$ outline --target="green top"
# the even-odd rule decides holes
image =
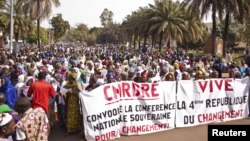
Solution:
[[[0,106],[0,113],[12,112],[10,111],[12,111],[10,107],[8,105],[4,104],[3,104],[1,105]]]

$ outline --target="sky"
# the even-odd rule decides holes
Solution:
[[[58,7],[53,7],[52,12],[50,19],[57,14],[60,13],[63,15],[63,19],[69,21],[70,25],[74,27],[75,26],[80,23],[85,23],[88,27],[101,26],[100,18],[99,17],[105,8],[107,8],[112,11],[114,15],[113,18],[114,22],[121,23],[125,17],[133,11],[137,10],[139,7],[143,7],[148,5],[149,3],[152,4],[154,3],[154,0],[60,0],[61,5]],[[42,22],[42,26],[48,28],[49,24],[48,20],[46,20]]]

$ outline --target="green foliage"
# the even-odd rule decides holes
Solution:
[[[70,29],[70,26],[68,21],[63,20],[62,15],[63,14],[57,14],[57,16],[53,17],[51,21],[51,24],[53,28],[54,34],[54,38],[56,42],[63,36],[64,36],[67,30]]]
[[[249,45],[250,45],[250,17],[249,15],[247,19],[246,17],[246,20],[244,24],[243,23],[243,27],[242,25],[239,32],[240,38],[241,40],[245,42]]]
[[[76,28],[73,28],[68,31],[65,37],[65,40],[75,42],[80,42],[82,43],[88,39],[89,30],[88,29],[87,25],[83,24],[78,24]]]
[[[39,37],[41,32],[39,31],[40,27],[40,22],[46,18],[49,18],[52,12],[52,6],[56,6],[56,7],[60,5],[60,0],[18,0],[17,3],[18,6],[21,7],[26,17],[27,17],[31,20],[35,20],[37,25],[37,42],[39,50],[40,50],[40,39],[44,37]]]
[[[88,46],[95,45],[96,41],[96,37],[97,38],[95,34],[93,33],[91,33],[87,35],[87,37],[86,41]]]
[[[58,7],[60,4],[60,0],[18,0],[17,2],[20,7],[22,7],[25,14],[26,15],[32,20],[44,20],[45,18],[49,18],[49,17],[52,12],[52,6],[54,6]]]
[[[104,27],[108,26],[108,25],[113,23],[113,12],[109,10],[108,10],[106,7],[102,13],[99,18],[100,18],[101,22],[101,23]]]
[[[30,20],[26,19],[25,18],[24,12],[22,8],[21,7],[17,5],[16,1],[14,1],[14,6],[13,4],[14,9],[13,9],[15,14],[14,15],[13,17],[14,21],[14,34],[15,40],[19,40],[19,38],[23,38],[22,39],[26,38],[27,34],[27,32],[29,32],[33,29],[31,28],[33,24]],[[6,33],[9,33],[10,27],[10,17],[9,19],[10,14],[6,11],[10,11],[11,6],[10,5],[8,2],[4,3],[4,4],[0,2],[0,7],[2,10],[0,16],[0,30],[2,30],[6,36]]]
[[[49,40],[48,37],[46,30],[47,29],[45,29],[41,27],[40,28],[40,39],[41,43],[46,44],[47,44]],[[37,37],[38,39],[36,32],[38,31],[34,30],[32,31],[34,32],[30,32],[27,37],[27,43],[34,44],[32,43],[36,44],[37,42]]]
[[[0,30],[1,30],[5,33],[9,31],[7,31],[9,22],[8,23],[9,19],[8,21],[9,17],[5,14],[0,14]]]
[[[169,0],[156,0],[154,5],[150,5],[147,7],[140,8],[136,11],[126,17],[126,19],[123,23],[123,26],[129,37],[130,41],[133,39],[135,44],[137,40],[140,43],[141,38],[144,38],[144,45],[147,41],[147,38],[151,36],[152,46],[159,40],[159,50],[161,50],[161,47],[164,42],[170,43],[171,40],[175,40],[179,44],[184,44],[188,42],[192,42],[194,43],[199,42],[203,40],[206,32],[205,27],[202,23],[198,15],[194,15],[189,11],[187,7],[183,7],[179,2],[173,2]]]
[[[107,27],[105,27],[101,30],[100,34],[97,35],[97,43],[102,44],[120,44],[125,42],[126,41],[126,37],[124,35],[125,31],[123,31],[123,29],[120,24],[111,24]]]

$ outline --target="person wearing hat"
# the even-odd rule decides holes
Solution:
[[[15,125],[16,125],[14,120],[10,114],[8,113],[1,113],[0,116],[0,141],[12,141],[11,133],[12,135],[15,131]]]
[[[10,111],[12,111],[10,107],[6,104],[5,103],[6,99],[5,94],[0,92],[0,113],[12,112]]]
[[[19,120],[19,116],[18,113],[17,113],[6,104],[5,105],[6,98],[4,93],[0,93],[0,113],[7,113],[11,114],[15,122],[17,122]]]
[[[128,78],[126,78],[130,81],[133,81],[135,77],[135,70],[131,68],[128,72]]]

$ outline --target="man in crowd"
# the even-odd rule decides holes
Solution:
[[[50,97],[55,97],[55,91],[52,85],[46,82],[45,80],[46,76],[46,72],[44,71],[40,71],[38,75],[38,81],[32,83],[28,91],[28,96],[31,97],[32,95],[32,107],[35,108],[41,107],[47,114],[49,110],[49,103]]]
[[[0,141],[13,141],[12,136],[11,138],[11,134],[15,132],[15,122],[11,115],[7,113],[1,113],[0,116]]]

